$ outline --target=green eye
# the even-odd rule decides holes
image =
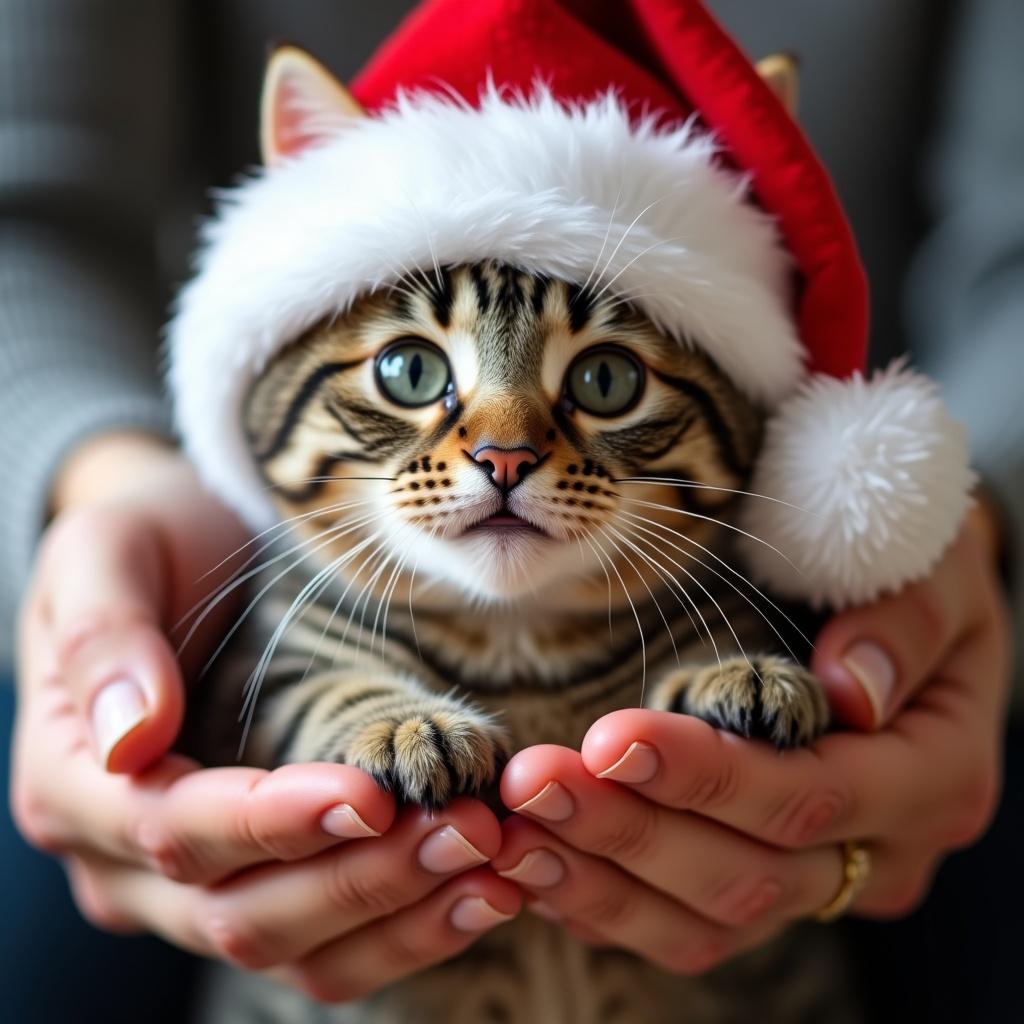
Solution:
[[[642,394],[644,382],[643,368],[640,362],[624,349],[614,346],[597,346],[583,352],[569,368],[565,384],[567,395],[574,405],[595,416],[610,417],[623,414],[634,406]]]
[[[452,389],[452,380],[449,365],[443,354],[431,343],[418,339],[403,339],[388,346],[377,358],[376,371],[378,385],[383,393],[394,402],[404,407],[420,407],[436,402]]]

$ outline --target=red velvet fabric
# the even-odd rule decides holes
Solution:
[[[731,163],[750,174],[756,199],[776,218],[801,274],[797,315],[811,370],[842,377],[864,366],[868,326],[867,286],[856,245],[829,178],[803,134],[739,48],[697,0],[425,0],[380,49],[352,85],[353,93],[371,113],[390,103],[399,89],[453,92],[474,104],[489,75],[497,85],[526,93],[540,79],[565,101],[587,100],[613,86],[636,112],[653,112],[674,122],[695,111],[724,144]]]

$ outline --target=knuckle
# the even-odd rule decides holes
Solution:
[[[851,813],[852,798],[849,792],[839,787],[830,786],[825,788],[816,787],[806,790],[795,790],[771,809],[763,824],[763,832],[767,837],[783,846],[792,848],[809,846],[820,840],[835,823]]]
[[[108,932],[126,932],[134,929],[134,925],[116,906],[106,893],[102,886],[85,865],[76,860],[68,869],[67,874],[73,900],[82,917],[95,928]]]
[[[203,908],[200,930],[216,955],[241,967],[252,970],[273,967],[277,961],[274,951],[275,944],[252,920],[229,908],[212,904]]]
[[[648,858],[656,841],[658,813],[654,805],[638,801],[636,808],[621,816],[621,820],[609,822],[607,828],[593,842],[593,852],[600,856],[619,862],[641,862]]]
[[[63,844],[51,814],[44,801],[28,785],[16,784],[11,791],[10,805],[12,818],[18,830],[29,845],[45,853],[58,853],[63,851]]]
[[[699,772],[696,778],[690,780],[671,796],[672,806],[697,810],[710,810],[728,803],[735,798],[739,787],[739,777],[737,769],[730,758],[720,758],[713,772]]]
[[[609,927],[615,928],[626,923],[632,910],[632,903],[624,887],[612,885],[603,891],[594,893],[584,902],[580,908],[572,913],[572,917],[592,926],[598,926],[599,930]]]
[[[384,930],[381,936],[381,946],[379,962],[403,973],[423,967],[434,959],[442,955],[443,951],[437,943],[428,943],[423,941],[427,936],[418,936],[407,928],[393,924]]]
[[[199,858],[188,842],[181,836],[168,829],[151,822],[143,822],[134,831],[134,836],[129,836],[129,845],[137,845],[149,859],[156,869],[169,879],[180,882],[193,881],[199,877]]]
[[[406,901],[399,887],[390,879],[379,873],[356,873],[349,871],[343,858],[335,863],[328,872],[326,881],[327,895],[330,905],[339,911],[347,913],[367,914],[374,919],[392,914],[403,907]]]
[[[750,924],[763,917],[776,907],[783,895],[783,884],[775,877],[758,873],[751,878],[748,874],[730,874],[712,883],[707,893],[706,904],[708,915],[715,920],[730,926],[737,926]]]

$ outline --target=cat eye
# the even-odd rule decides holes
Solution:
[[[584,351],[571,365],[566,375],[565,384],[566,395],[573,404],[586,412],[596,416],[607,417],[622,415],[636,405],[643,391],[644,373],[642,364],[627,350],[614,346],[596,346]]]
[[[397,404],[406,407],[420,407],[436,402],[453,389],[453,383],[450,368],[447,360],[441,351],[431,343],[419,338],[405,338],[390,344],[377,356],[376,369],[377,384],[384,395]]]

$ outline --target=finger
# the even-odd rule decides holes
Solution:
[[[898,727],[871,734],[838,733],[827,735],[812,748],[777,754],[773,748],[718,731],[689,716],[635,709],[611,713],[593,725],[582,743],[582,760],[591,774],[620,781],[661,806],[694,811],[766,842],[783,847],[796,848],[860,837],[917,833],[950,845],[975,837],[990,816],[998,790],[998,743],[992,723],[999,716],[988,714],[957,687],[935,682],[897,720]],[[962,649],[963,662],[950,662],[954,671],[985,667],[987,647],[979,640],[979,650]]]
[[[342,840],[378,837],[392,825],[395,809],[393,797],[381,790],[369,775],[353,767],[333,764],[286,765],[271,772],[246,768],[209,769],[193,773],[177,781],[144,814],[135,833],[139,847],[152,865],[169,877],[181,882],[212,883],[247,867],[267,861],[293,861],[312,856]]]
[[[502,795],[518,814],[537,820],[574,849],[607,859],[634,877],[711,921],[733,927],[765,920],[780,921],[807,916],[826,902],[835,886],[836,858],[834,848],[824,847],[789,853],[757,841],[700,816],[663,808],[617,784],[595,778],[586,770],[578,752],[556,747],[535,747],[518,753],[507,766],[502,782]],[[500,873],[516,864],[505,847],[493,866]]]
[[[562,875],[555,883],[536,887],[520,876],[514,879],[541,902],[531,904],[531,909],[552,920],[567,919],[607,942],[631,951],[669,971],[690,974],[701,973],[730,956],[736,950],[737,932],[707,919],[637,879],[609,861],[579,851],[533,823],[513,818],[505,822],[501,863],[505,862],[506,846],[513,870],[529,850],[543,849],[561,865]]]
[[[518,888],[483,868],[458,875],[420,903],[378,921],[314,952],[298,964],[274,973],[320,1002],[346,1002],[360,998],[414,972],[451,958],[491,929],[512,919],[519,912],[522,900]]]
[[[180,728],[183,711],[182,681],[177,661],[162,630],[167,572],[157,533],[136,516],[101,508],[76,510],[56,523],[42,553],[41,570],[46,580],[42,593],[57,656],[57,666],[82,714],[90,724],[97,758],[111,772],[137,771],[168,750]],[[74,564],[75,572],[67,572],[67,565]]]
[[[864,729],[875,729],[889,720],[943,664],[954,644],[992,612],[993,588],[989,560],[974,536],[964,532],[928,578],[865,607],[853,609],[833,618],[817,638],[811,668],[823,682],[836,717],[845,724]]]
[[[478,801],[461,799],[436,816],[410,807],[385,836],[357,841],[292,865],[269,865],[249,871],[215,888],[196,908],[198,927],[218,954],[248,968],[263,968],[290,962],[324,944],[420,901],[452,876],[482,865],[499,850],[500,828],[492,813]]]
[[[563,888],[568,883],[582,893],[601,894],[617,881],[606,872],[607,861],[568,846],[540,825],[515,816],[503,823],[503,848],[492,864],[493,871],[521,886],[529,896],[528,908],[550,919],[563,920],[576,935],[591,944],[617,942],[618,931],[613,924],[601,926],[600,921],[609,915],[601,901],[589,906],[581,899],[567,898]],[[887,918],[903,916],[916,908],[927,893],[937,860],[932,852],[915,847],[899,850],[876,845],[868,847],[871,858],[871,869],[867,883],[847,912],[861,916]],[[784,918],[770,913],[727,930],[728,939],[721,951],[722,957],[757,946],[786,923]],[[826,887],[802,916],[810,917],[832,901],[844,882],[844,860],[841,849],[831,847],[822,851],[831,868]],[[634,891],[624,889],[612,895],[613,904],[635,897]],[[698,925],[706,920],[698,915]],[[637,950],[647,957],[647,950]]]

